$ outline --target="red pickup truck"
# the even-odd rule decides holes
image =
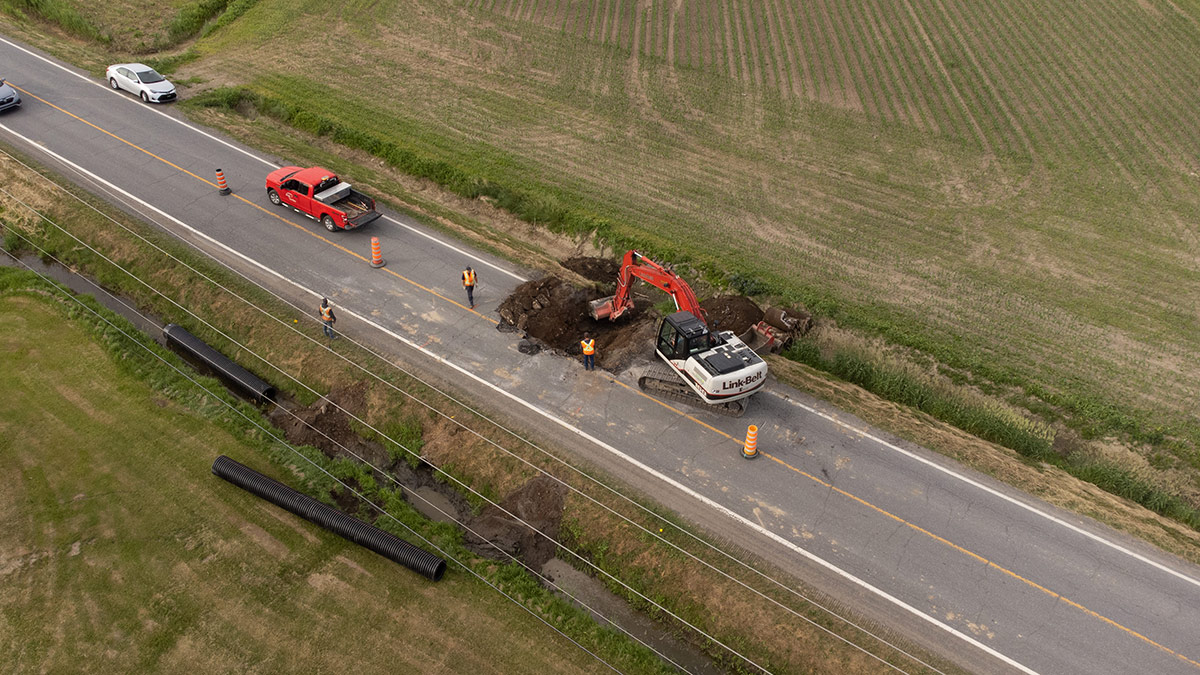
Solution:
[[[330,232],[354,229],[365,225],[380,217],[373,199],[353,189],[350,184],[341,181],[332,171],[319,167],[304,168],[289,166],[271,172],[266,179],[266,188],[269,200],[276,205],[285,205],[319,222]]]

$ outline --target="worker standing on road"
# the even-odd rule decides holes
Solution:
[[[319,311],[325,334],[331,339],[337,339],[337,336],[332,327],[336,322],[336,317],[330,304],[327,298],[323,298]]]
[[[463,285],[467,295],[469,305],[472,310],[475,306],[473,298],[473,293],[476,283],[476,275],[470,266],[467,266],[462,274]]]
[[[580,344],[582,349],[584,366],[586,370],[594,370],[595,346],[595,339],[590,337],[590,333],[585,332]]]

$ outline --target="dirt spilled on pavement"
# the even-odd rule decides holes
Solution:
[[[500,330],[515,330],[541,348],[554,350],[574,358],[581,354],[580,341],[586,331],[597,341],[597,367],[613,372],[625,369],[640,358],[649,358],[655,327],[654,319],[647,312],[650,302],[635,298],[635,307],[615,321],[591,319],[588,302],[606,296],[601,290],[576,288],[556,277],[548,277],[521,284],[497,309],[501,319]]]
[[[605,258],[573,257],[559,264],[587,279],[601,284],[600,288],[577,288],[559,278],[550,276],[522,284],[497,309],[501,319],[498,329],[522,333],[522,350],[531,353],[547,348],[577,358],[581,353],[580,341],[586,331],[597,340],[597,367],[617,374],[635,364],[651,361],[658,319],[651,310],[655,297],[662,298],[658,291],[636,281],[632,294],[636,306],[614,321],[591,319],[589,312],[590,301],[613,294],[620,267],[619,261]],[[707,313],[707,323],[715,331],[731,331],[740,335],[763,318],[763,312],[753,300],[744,296],[727,295],[710,298],[700,304]]]

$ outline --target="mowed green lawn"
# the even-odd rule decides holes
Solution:
[[[608,670],[472,577],[453,571],[436,584],[268,504],[210,475],[212,459],[223,453],[276,478],[287,479],[223,430],[124,372],[53,300],[17,291],[0,301],[0,528],[0,666],[4,672],[528,672],[596,672]]]

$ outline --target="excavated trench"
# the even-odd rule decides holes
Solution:
[[[597,341],[596,366],[613,373],[619,373],[631,367],[652,361],[657,319],[650,310],[655,303],[667,299],[667,295],[639,282],[631,293],[635,306],[614,321],[591,319],[588,306],[591,301],[614,294],[620,266],[617,261],[603,258],[575,257],[561,262],[562,266],[597,284],[589,288],[578,288],[554,276],[526,282],[503,301],[498,309],[500,319],[499,330],[521,333],[523,341],[522,350],[529,352],[550,349],[570,357],[579,357],[581,353],[580,341],[586,331]],[[740,335],[763,318],[763,312],[754,301],[745,296],[726,296],[713,297],[700,304],[707,313],[707,323],[716,331],[731,331]]]

